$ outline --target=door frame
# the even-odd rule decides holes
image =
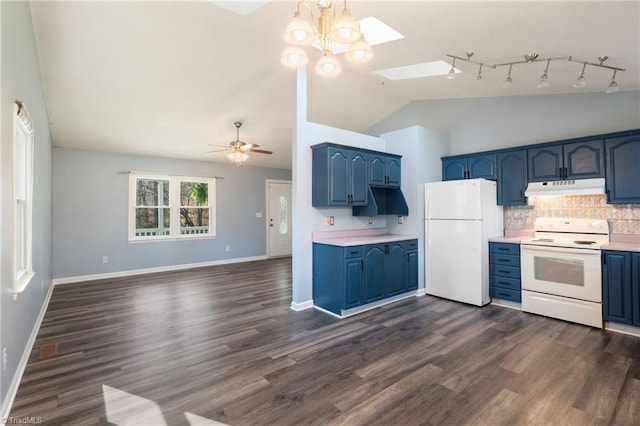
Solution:
[[[270,210],[269,184],[288,184],[292,185],[292,180],[265,179],[265,198],[266,208],[264,217],[266,237],[266,254],[267,258],[271,258],[270,249],[270,238],[269,223],[268,218]],[[280,255],[276,257],[281,257]],[[293,238],[293,235],[290,236]],[[291,230],[293,229],[291,226]],[[293,196],[293,190],[292,193]]]

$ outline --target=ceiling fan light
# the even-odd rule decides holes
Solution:
[[[336,76],[341,73],[341,68],[338,61],[332,54],[328,53],[320,58],[320,59],[316,65],[316,72],[321,75],[329,77]]]
[[[311,25],[304,17],[300,11],[296,11],[292,19],[287,26],[285,31],[284,38],[285,42],[297,46],[306,46],[312,44],[314,37],[314,32]]]
[[[249,157],[247,154],[239,150],[238,151],[234,151],[228,154],[227,153],[227,158],[231,161],[239,165],[246,161]]]
[[[373,53],[371,48],[362,35],[361,35],[359,39],[350,45],[347,52],[346,59],[351,62],[356,63],[363,63],[369,61],[373,57]]]
[[[283,52],[281,59],[282,64],[289,67],[295,67],[295,68],[303,66],[308,63],[308,57],[306,53],[302,48],[294,46],[287,46]]]
[[[332,40],[337,43],[346,44],[352,43],[359,39],[361,35],[358,22],[353,18],[349,9],[344,7],[341,14],[333,23],[330,33]]]

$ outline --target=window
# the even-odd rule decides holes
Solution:
[[[13,148],[14,170],[14,183],[13,190],[14,210],[13,214],[14,242],[13,248],[14,266],[14,293],[20,293],[25,289],[35,274],[32,268],[32,221],[33,199],[33,180],[34,126],[26,107],[17,100],[14,107],[14,143]]]
[[[159,175],[132,173],[130,176],[129,241],[148,241],[180,238],[211,237],[215,236],[215,179],[211,178]]]

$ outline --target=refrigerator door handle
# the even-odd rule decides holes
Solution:
[[[428,228],[429,226],[429,221],[425,221],[425,230],[427,238],[427,248],[430,249],[431,247],[431,233],[430,233]]]

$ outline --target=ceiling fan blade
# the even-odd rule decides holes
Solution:
[[[274,153],[272,151],[257,149],[251,148],[245,151],[251,152],[265,154],[270,154]]]
[[[229,148],[224,148],[226,149],[221,149],[217,150],[207,151],[207,153],[214,153],[228,151],[231,149]]]
[[[218,147],[222,148],[226,148],[228,149],[230,148],[229,145],[222,145],[212,144],[208,144],[208,146]]]

